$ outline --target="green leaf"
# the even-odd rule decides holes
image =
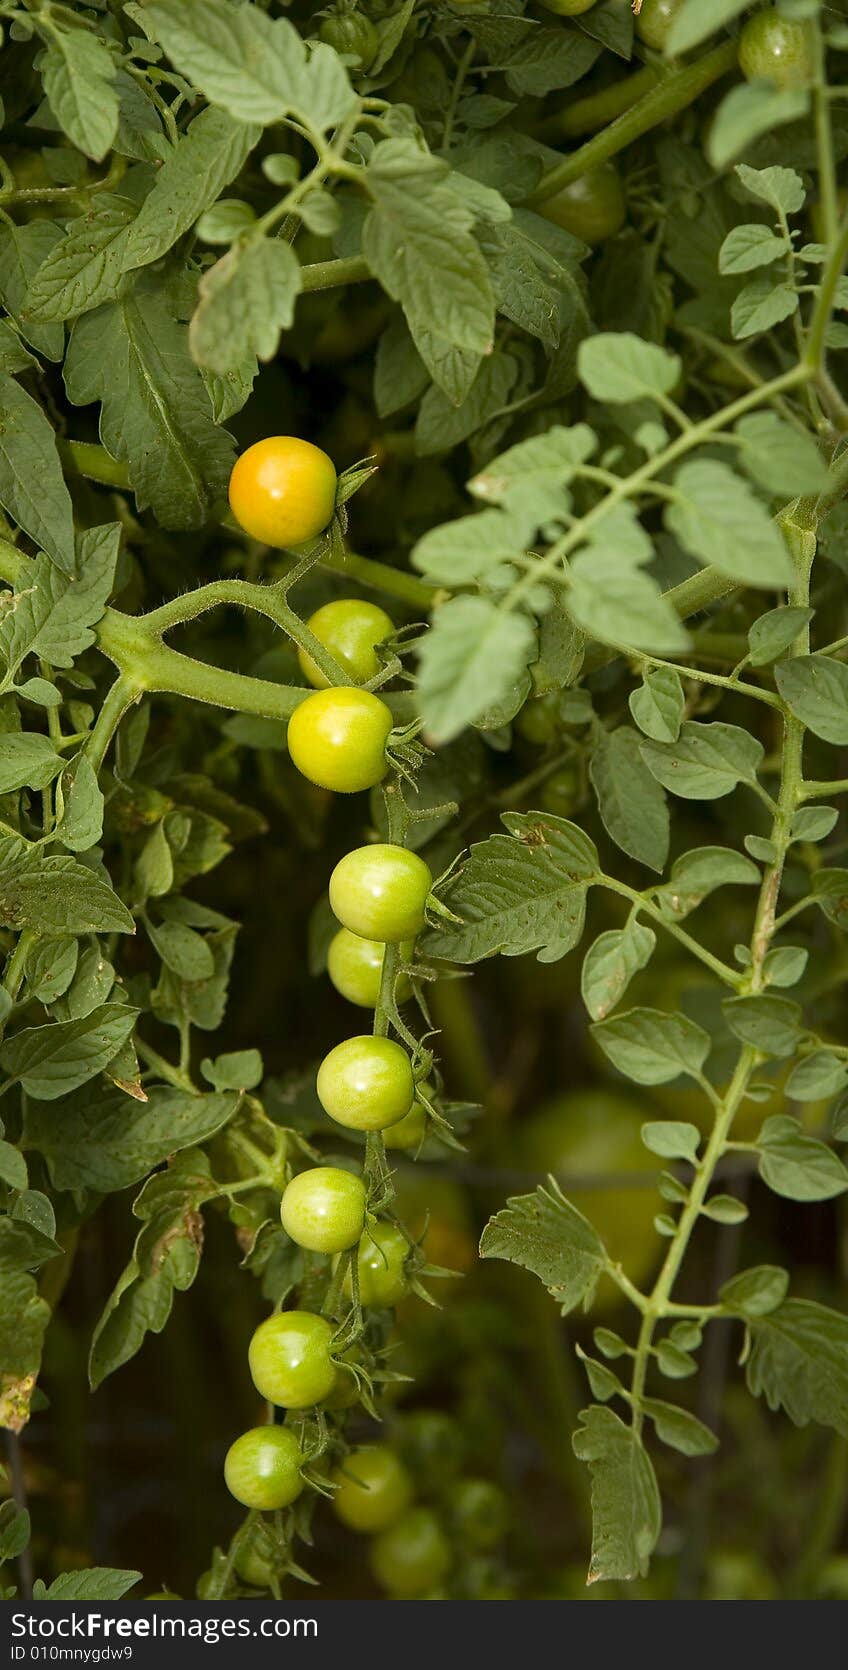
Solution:
[[[776,281],[771,273],[760,273],[737,294],[731,309],[731,328],[733,337],[738,340],[771,330],[798,311],[799,295],[788,283]]]
[[[535,639],[533,624],[522,614],[505,612],[487,598],[464,596],[453,599],[440,608],[420,646],[418,700],[425,729],[435,741],[445,742],[456,736],[469,724],[500,703],[533,658]]]
[[[675,499],[666,511],[666,524],[686,550],[702,562],[718,567],[721,572],[731,574],[737,582],[770,589],[792,582],[791,563],[780,531],[756,496],[733,470],[715,460],[696,460],[680,467],[674,480]]]
[[[87,755],[81,753],[75,758],[62,777],[61,788],[64,798],[64,812],[57,834],[63,845],[76,852],[86,853],[100,840],[103,828],[104,796],[99,786],[96,773]]]
[[[0,1139],[0,1180],[10,1188],[19,1191],[26,1190],[28,1183],[28,1175],[26,1162],[24,1157],[17,1148],[7,1141]]]
[[[457,406],[435,382],[425,394],[420,404],[415,427],[416,449],[420,456],[427,456],[453,449],[496,417],[507,404],[519,371],[517,359],[504,353],[496,353],[483,358],[472,384],[463,401]]]
[[[681,374],[681,362],[678,356],[631,333],[606,332],[583,341],[578,351],[578,372],[581,380],[592,397],[602,402],[625,403],[658,395],[668,396],[675,387]]]
[[[656,1121],[643,1124],[641,1131],[641,1137],[645,1146],[652,1152],[663,1158],[680,1159],[695,1164],[701,1140],[701,1133],[697,1127],[687,1122],[669,1121]]]
[[[811,1301],[790,1298],[778,1308],[750,1323],[751,1348],[746,1367],[746,1378],[752,1394],[764,1396],[771,1409],[783,1408],[795,1425],[802,1426],[812,1420],[835,1429],[844,1437],[848,1437],[848,1317]]]
[[[0,296],[7,311],[15,318],[23,335],[39,353],[54,361],[62,360],[64,352],[64,331],[60,323],[45,322],[21,317],[27,301],[29,284],[52,249],[63,238],[62,229],[54,221],[37,220],[24,225],[15,225],[10,221],[0,222]]]
[[[508,88],[516,95],[542,97],[549,92],[570,86],[585,75],[598,56],[599,48],[582,34],[557,28],[536,27],[508,55],[506,76]]]
[[[617,1005],[635,974],[648,964],[656,944],[656,934],[649,928],[632,919],[623,930],[609,930],[599,935],[585,956],[581,972],[581,992],[585,1006],[594,1021],[603,1020]]]
[[[802,177],[793,169],[781,166],[774,166],[759,170],[744,164],[738,164],[735,171],[742,184],[750,195],[774,208],[777,213],[789,216],[800,212],[806,200],[806,189]]]
[[[31,280],[25,302],[25,317],[47,320],[68,320],[115,297],[121,280],[124,254],[138,206],[129,199],[113,194],[100,193],[85,213],[73,220],[66,236],[53,246]]]
[[[831,743],[842,744],[848,742],[848,667],[834,658],[823,655],[807,655],[780,662],[775,668],[775,677],[780,694],[793,714],[815,735]]]
[[[755,864],[742,854],[726,848],[716,847],[694,848],[674,861],[669,882],[656,894],[657,901],[668,915],[681,920],[695,910],[714,890],[726,885],[758,885],[760,880],[760,872]]]
[[[40,1104],[28,1104],[24,1121],[27,1146],[37,1148],[46,1158],[54,1186],[59,1189],[90,1188],[102,1194],[131,1186],[179,1150],[204,1142],[225,1125],[237,1109],[239,1098],[234,1093],[195,1095],[171,1087],[151,1089],[146,1103],[139,1103],[117,1089],[78,1091],[49,1109]]]
[[[201,525],[212,501],[225,495],[234,453],[232,439],[214,423],[209,396],[199,372],[190,357],[187,327],[172,318],[165,290],[158,291],[155,274],[124,297],[84,315],[73,324],[64,373],[69,400],[80,406],[101,400],[101,439],[112,456],[126,462],[139,510],[151,506],[163,527],[184,529]]]
[[[796,430],[772,412],[751,413],[736,424],[735,432],[742,442],[738,457],[751,478],[761,487],[784,502],[789,494],[816,494],[823,490],[827,479],[826,467],[812,437]],[[773,611],[772,615],[812,616],[810,611],[785,608]],[[756,629],[770,618],[766,615],[752,627],[749,642]],[[801,619],[798,630],[806,623]]]
[[[719,252],[719,271],[724,275],[744,273],[772,263],[785,254],[792,247],[785,236],[776,234],[769,228],[758,222],[734,227],[725,239]]]
[[[810,889],[817,904],[827,918],[837,926],[844,928],[848,920],[848,869],[836,868],[828,868],[815,872],[810,883]]]
[[[142,1579],[142,1574],[136,1571],[102,1567],[93,1567],[88,1569],[65,1572],[53,1580],[39,1599],[60,1601],[97,1600],[118,1600]]]
[[[368,188],[373,205],[363,226],[362,251],[387,294],[401,303],[415,344],[434,380],[455,398],[443,365],[447,351],[483,356],[491,351],[494,331],[494,298],[485,260],[471,232],[473,214],[447,185],[447,165],[423,153],[412,140],[385,140],[374,149],[368,168]]]
[[[114,80],[117,65],[103,41],[95,33],[79,28],[68,29],[52,26],[40,64],[44,90],[54,115],[73,145],[95,161],[101,161],[112,148],[117,133],[119,106]]]
[[[832,1097],[841,1091],[848,1080],[848,1065],[837,1056],[822,1048],[803,1058],[793,1069],[785,1087],[786,1095],[795,1100],[805,1102]]]
[[[802,977],[805,971],[809,954],[805,948],[787,946],[775,948],[768,952],[763,964],[763,971],[766,984],[783,988],[795,985]]]
[[[709,1219],[727,1226],[740,1224],[746,1221],[749,1214],[747,1205],[735,1197],[723,1194],[710,1196],[701,1209],[702,1214]]]
[[[643,762],[637,733],[630,727],[621,725],[611,732],[599,728],[595,736],[590,762],[590,777],[595,790],[602,820],[609,835],[624,852],[657,872],[663,871],[668,853],[670,821],[664,794]]]
[[[207,108],[194,118],[185,134],[158,170],[155,183],[144,201],[124,246],[123,271],[130,271],[159,259],[193,226],[203,212],[216,201],[224,187],[239,174],[249,153],[262,134],[259,125],[235,120],[221,109]]]
[[[0,654],[10,675],[15,676],[26,655],[35,654],[57,667],[67,669],[94,640],[93,628],[103,615],[112,588],[120,534],[118,523],[87,530],[77,537],[75,573],[67,574],[42,554],[26,564],[10,607],[8,598],[0,620]]]
[[[617,1069],[638,1083],[649,1085],[669,1083],[684,1073],[698,1077],[710,1050],[710,1036],[685,1015],[671,1014],[648,1008],[637,1008],[592,1026],[592,1035],[604,1053]]]
[[[801,1201],[816,1201],[834,1198],[848,1190],[848,1172],[839,1157],[825,1144],[805,1134],[799,1121],[779,1114],[765,1121],[757,1139],[760,1152],[759,1171],[762,1178],[774,1192],[786,1198]]]
[[[162,960],[180,979],[191,982],[208,979],[214,974],[214,960],[212,952],[203,936],[181,922],[165,922],[158,925],[148,921],[146,925],[149,937]]]
[[[0,428],[0,503],[15,523],[66,572],[72,572],[74,558],[74,538],[70,497],[63,477],[53,430],[40,406],[12,377],[0,372],[0,407],[3,413],[3,422]]]
[[[666,55],[675,56],[687,52],[720,29],[752,4],[752,0],[682,0],[681,6],[672,14],[672,20],[665,46]]]
[[[708,723],[685,721],[678,740],[675,744],[662,744],[646,741],[641,743],[642,756],[653,776],[668,790],[686,799],[714,799],[728,794],[741,782],[753,784],[764,752],[759,740],[739,727],[718,722]]]
[[[28,951],[25,967],[28,988],[39,1001],[46,1005],[51,1003],[68,989],[76,971],[78,955],[78,941],[73,937],[40,937]]]
[[[805,90],[793,89],[781,90],[767,82],[758,80],[754,83],[734,86],[721,103],[713,121],[707,141],[707,158],[714,169],[722,170],[743,151],[749,149],[762,135],[771,133],[779,127],[804,116],[809,106],[809,95]]]
[[[568,428],[558,425],[513,446],[495,458],[468,483],[469,491],[477,498],[492,504],[509,504],[519,498],[523,506],[532,500],[533,505],[545,507],[549,501],[552,514],[557,514],[562,504],[561,489],[571,481],[581,465],[593,454],[598,440],[588,425],[580,423]]]
[[[635,1431],[608,1408],[593,1406],[581,1412],[579,1426],[573,1440],[575,1454],[589,1465],[592,1477],[593,1542],[588,1583],[603,1580],[628,1580],[645,1574],[662,1525],[659,1493],[652,1464]]]
[[[0,1050],[0,1064],[9,1077],[19,1082],[27,1095],[38,1100],[55,1100],[74,1091],[104,1069],[131,1033],[140,1011],[123,1004],[103,1004],[82,1019],[23,1029],[5,1042]]]
[[[484,577],[490,569],[514,559],[525,547],[532,536],[534,525],[520,512],[489,509],[454,520],[430,530],[416,543],[412,553],[412,564],[434,582],[455,585]]]
[[[134,932],[133,918],[111,887],[86,867],[72,858],[43,856],[41,852],[12,837],[0,837],[0,924],[18,930],[30,927],[49,934],[120,933]]]
[[[643,673],[641,686],[630,694],[629,705],[632,716],[642,733],[653,740],[661,742],[673,742],[677,740],[685,709],[685,698],[679,675],[673,668],[652,668]]]
[[[0,1425],[10,1425],[17,1410],[9,1410],[10,1384],[38,1372],[45,1329],[50,1319],[50,1308],[39,1294],[32,1272],[59,1252],[55,1242],[28,1224],[0,1215],[0,1360],[3,1366],[0,1396]],[[23,1420],[28,1416],[28,1391],[23,1396]]]
[[[472,847],[467,862],[445,895],[449,908],[462,918],[461,925],[443,925],[428,934],[425,942],[430,955],[461,963],[473,963],[497,953],[513,956],[536,950],[542,963],[557,960],[578,942],[582,932],[587,882],[600,871],[594,843],[575,825],[546,813],[505,814],[504,820],[510,835],[495,835]]]
[[[800,1006],[792,1000],[769,994],[727,998],[722,1002],[722,1009],[726,1022],[736,1038],[767,1055],[781,1058],[792,1055],[801,1034],[803,1017]]]
[[[202,277],[199,288],[199,304],[191,322],[189,340],[195,362],[223,376],[238,370],[243,363],[254,358],[267,362],[276,354],[281,330],[292,325],[296,300],[300,290],[300,265],[286,242],[260,237],[233,246]]]
[[[229,0],[154,0],[144,6],[144,16],[176,67],[204,92],[208,99],[242,122],[270,124],[293,112],[308,125],[322,132],[345,120],[356,98],[338,54],[324,44],[311,44],[309,55],[302,39],[290,22],[280,18],[272,20],[255,5],[232,6]]]
[[[732,1313],[755,1317],[767,1315],[783,1303],[789,1287],[789,1274],[781,1267],[764,1265],[753,1267],[738,1274],[720,1287],[719,1296],[724,1307]]]
[[[654,579],[634,566],[618,545],[608,519],[601,531],[611,539],[608,547],[595,543],[578,552],[570,564],[567,597],[569,611],[579,626],[589,635],[613,647],[631,649],[664,655],[679,654],[690,642],[688,634]]]
[[[62,768],[63,764],[61,757],[57,755],[49,738],[39,732],[19,732],[0,735],[0,793],[4,794],[17,791],[26,786],[36,789],[46,788]]]
[[[503,1259],[530,1271],[538,1277],[565,1314],[582,1304],[589,1309],[598,1279],[606,1264],[605,1249],[594,1228],[562,1195],[552,1178],[548,1188],[539,1187],[531,1194],[509,1198],[505,1208],[492,1217],[484,1229],[480,1244],[480,1257]]]
[[[749,631],[748,638],[750,648],[749,659],[752,666],[760,666],[776,660],[794,643],[805,626],[812,619],[814,610],[792,606],[783,606],[769,611],[754,622]]]
[[[142,1223],[131,1259],[107,1301],[93,1334],[88,1372],[92,1389],[136,1354],[148,1332],[161,1332],[171,1313],[175,1292],[188,1290],[199,1269],[203,1240],[202,1205],[218,1193],[206,1155],[191,1147],[172,1161],[165,1171],[148,1179],[134,1204],[133,1213]]]
[[[820,805],[801,808],[793,815],[790,832],[792,842],[818,842],[826,838],[834,829],[839,817],[838,808]]]
[[[256,1048],[219,1055],[214,1061],[206,1057],[201,1063],[201,1072],[206,1080],[217,1090],[248,1090],[256,1088],[262,1081],[264,1070],[262,1056]]]

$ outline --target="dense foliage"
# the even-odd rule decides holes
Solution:
[[[319,1570],[334,1591],[475,1598],[571,1595],[591,1516],[590,1581],[648,1580],[647,1594],[819,1595],[847,1580],[836,1553],[848,1490],[848,1320],[840,1287],[839,1212],[848,1188],[848,1047],[842,1022],[848,882],[840,815],[848,718],[846,591],[848,217],[837,177],[848,151],[843,7],[796,0],[343,0],[322,10],[297,0],[0,0],[3,154],[0,163],[0,941],[0,1413],[12,1462],[0,1551],[38,1595],[119,1596],[137,1582],[67,1500],[31,1526],[24,1495],[44,1465],[79,1488],[82,1341],[96,1410],[147,1361],[198,1387],[186,1341],[199,1314],[226,1366],[213,1416],[183,1414],[192,1478],[221,1508],[192,1579],[207,1598],[281,1587]],[[733,1509],[745,1552],[709,1538],[715,1496]],[[370,1578],[332,1528],[371,1534]],[[190,1581],[160,1545],[147,1581]]]

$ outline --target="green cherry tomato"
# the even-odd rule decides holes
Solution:
[[[371,1566],[377,1581],[392,1597],[398,1599],[422,1597],[430,1590],[438,1587],[447,1574],[451,1561],[451,1550],[437,1519],[430,1509],[418,1506],[410,1509],[374,1539],[371,1552]]]
[[[417,1150],[425,1137],[427,1126],[427,1120],[425,1109],[417,1100],[405,1117],[384,1131],[385,1148],[402,1151]]]
[[[620,231],[626,219],[626,203],[620,177],[613,163],[605,163],[567,185],[539,206],[538,211],[543,217],[589,245],[599,244]]]
[[[364,600],[346,599],[331,602],[318,609],[307,621],[308,627],[344,670],[354,683],[363,684],[376,676],[382,666],[374,648],[394,631],[393,621],[383,609]],[[328,681],[307,652],[299,648],[298,659],[303,674],[310,684],[319,689],[328,687]]]
[[[339,993],[357,1006],[374,1009],[379,999],[386,942],[361,937],[342,927],[330,943],[327,955],[327,970],[332,984]],[[411,986],[407,975],[402,975],[395,984],[395,997],[397,1002],[405,1002],[411,994]],[[410,941],[401,946],[401,954],[406,961],[411,957],[414,944]]]
[[[771,7],[751,15],[742,30],[739,43],[739,64],[747,80],[765,79],[784,90],[809,86],[813,75],[813,58],[809,25],[804,21],[781,16]]]
[[[464,1546],[475,1551],[489,1551],[502,1540],[508,1526],[508,1503],[505,1495],[498,1485],[488,1480],[476,1478],[458,1480],[452,1488],[447,1502],[452,1521]]]
[[[310,1407],[323,1401],[332,1391],[336,1381],[337,1370],[330,1354],[333,1332],[332,1324],[312,1312],[292,1310],[272,1315],[257,1327],[249,1343],[248,1360],[251,1376],[259,1394],[277,1406],[296,1409]]]
[[[225,1481],[231,1494],[246,1507],[263,1512],[286,1507],[296,1500],[303,1488],[303,1481],[300,1475],[301,1451],[294,1433],[287,1428],[275,1425],[252,1428],[239,1436],[228,1450],[224,1466]]]
[[[249,1586],[259,1589],[268,1589],[276,1568],[264,1548],[267,1538],[259,1535],[258,1527],[242,1539],[235,1560],[235,1570],[238,1577]]]
[[[359,12],[329,16],[322,22],[319,32],[321,41],[333,47],[338,53],[354,58],[359,69],[367,70],[373,62],[378,50],[380,37],[373,23]]]
[[[282,1225],[292,1240],[300,1247],[325,1254],[340,1252],[354,1245],[361,1237],[364,1225],[366,1194],[365,1185],[358,1176],[336,1167],[321,1166],[299,1173],[288,1184],[282,1196],[280,1212]]]
[[[582,786],[579,768],[574,764],[569,764],[551,775],[545,782],[539,794],[539,799],[542,809],[554,815],[570,818],[579,800]]]
[[[663,50],[674,22],[681,10],[684,0],[642,0],[642,7],[636,19],[636,34],[649,47],[659,51]]]
[[[419,1481],[423,1492],[432,1487],[439,1489],[457,1476],[462,1466],[464,1455],[464,1440],[461,1428],[455,1420],[441,1411],[424,1409],[415,1411],[404,1419],[400,1434],[400,1447],[404,1458]]]
[[[414,1096],[414,1080],[409,1057],[401,1045],[389,1039],[367,1035],[360,1035],[345,1040],[329,1052],[319,1067],[316,1084],[319,1099],[327,1114],[338,1123],[348,1128],[363,1131],[381,1130],[403,1118],[409,1112]]]
[[[524,705],[516,717],[514,723],[516,730],[521,737],[535,746],[543,747],[550,743],[557,737],[559,729],[559,695],[555,692],[549,692],[542,696],[530,698]]]
[[[340,1520],[351,1529],[363,1532],[381,1532],[400,1516],[410,1505],[413,1493],[412,1484],[405,1468],[393,1450],[386,1445],[368,1445],[353,1450],[333,1476],[336,1489],[333,1499],[334,1510]]]
[[[338,920],[354,934],[384,942],[395,943],[414,939],[424,926],[426,901],[432,885],[432,876],[427,864],[416,854],[393,844],[379,843],[354,849],[339,861],[332,874],[329,889],[330,905]]]
[[[290,758],[302,775],[319,787],[341,793],[353,793],[376,786],[387,773],[385,749],[393,724],[391,712],[380,698],[368,691],[347,687],[329,687],[313,693],[300,703],[289,720],[287,738]]]
[[[587,12],[595,4],[597,0],[539,0],[546,10],[561,16],[575,16]]]
[[[410,1248],[406,1239],[394,1224],[383,1222],[370,1225],[362,1239],[357,1256],[360,1296],[363,1304],[373,1308],[386,1309],[396,1304],[409,1293],[409,1283],[405,1267]]]
[[[270,436],[252,444],[236,461],[229,481],[229,503],[236,521],[254,540],[278,548],[291,548],[315,537],[325,529],[333,516],[337,483],[336,469],[328,455],[310,442],[292,436]]]

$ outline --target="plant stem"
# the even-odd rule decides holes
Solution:
[[[414,610],[428,612],[436,604],[451,594],[438,589],[405,570],[395,568],[376,560],[345,551],[342,557],[322,561],[321,566],[329,571],[349,575],[361,583],[407,604]]]
[[[373,276],[368,263],[363,256],[355,256],[304,265],[300,270],[301,290],[305,292],[318,291],[369,280]]]
[[[629,76],[623,77],[587,96],[572,101],[562,109],[543,119],[531,129],[533,137],[543,142],[574,138],[606,128],[608,124],[628,111],[646,94],[654,89],[664,74],[675,73],[650,65],[646,65]]]
[[[536,207],[588,172],[613,157],[640,137],[693,103],[699,95],[734,66],[737,58],[736,41],[727,41],[695,62],[670,72],[629,109],[546,174],[527,200],[529,206]]]

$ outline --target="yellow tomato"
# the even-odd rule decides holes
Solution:
[[[327,454],[309,442],[293,436],[270,436],[252,445],[238,459],[231,474],[229,486],[230,507],[238,523],[252,538],[278,548],[292,547],[314,538],[326,528],[332,518],[335,502],[337,479],[335,467]]]

